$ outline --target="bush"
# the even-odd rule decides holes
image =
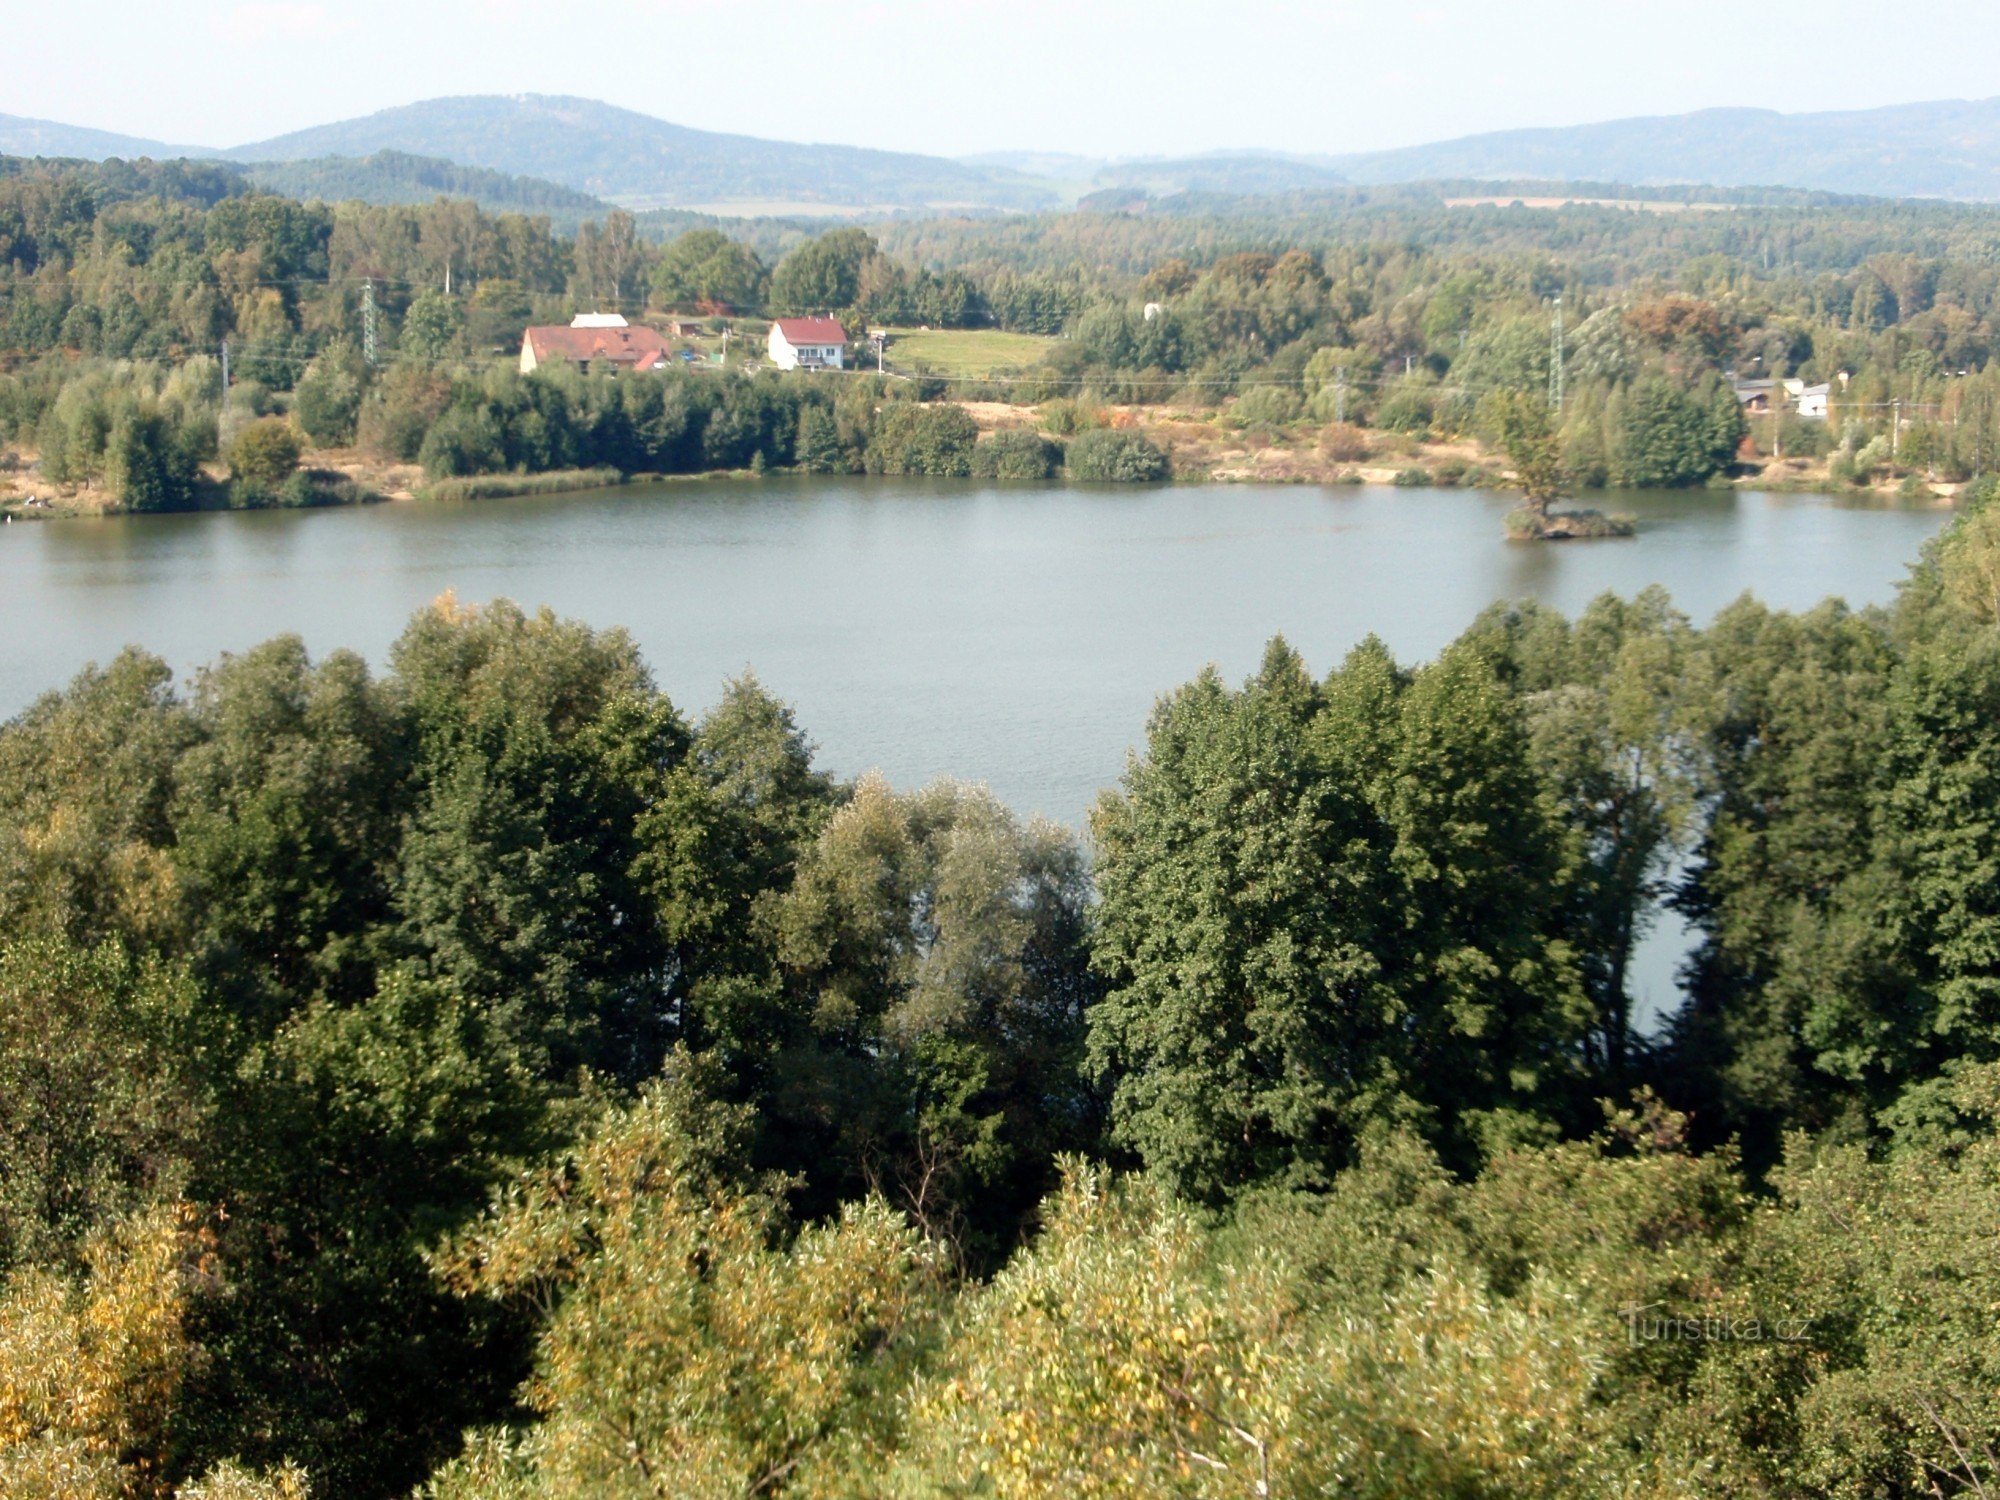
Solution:
[[[226,460],[233,480],[251,487],[275,490],[297,470],[302,450],[298,435],[288,422],[279,417],[259,417],[241,428],[232,439],[227,449]]]
[[[1334,422],[1328,424],[1322,432],[1319,446],[1322,456],[1330,461],[1348,463],[1365,461],[1370,455],[1371,450],[1365,431],[1354,423]]]
[[[357,425],[357,444],[378,459],[407,462],[417,459],[428,430],[451,403],[451,383],[444,377],[415,365],[396,366],[378,382],[363,403]]]
[[[1509,540],[1624,538],[1636,535],[1636,524],[1630,516],[1606,514],[1592,509],[1548,512],[1545,516],[1531,506],[1520,506],[1503,517],[1503,530]]]
[[[1061,445],[1038,433],[1019,429],[995,433],[978,444],[974,452],[973,471],[976,477],[1007,480],[1041,480],[1053,478],[1062,470],[1064,454]]]
[[[1382,403],[1376,416],[1377,424],[1387,430],[1419,437],[1429,434],[1434,415],[1433,398],[1429,392],[1403,383],[1398,386]]]
[[[1146,483],[1165,481],[1171,477],[1171,463],[1165,452],[1140,433],[1100,429],[1081,433],[1069,443],[1064,458],[1070,478],[1090,482]]]
[[[948,477],[970,477],[978,430],[971,416],[957,406],[896,402],[884,409],[866,454],[867,472],[888,475],[922,475]]]
[[[1045,431],[1060,436],[1070,436],[1100,425],[1094,412],[1075,400],[1058,399],[1048,402],[1041,408],[1042,424]]]
[[[274,508],[318,508],[373,503],[383,500],[382,496],[336,470],[300,468],[275,487],[236,480],[229,485],[227,497],[229,508],[239,510]]]
[[[434,479],[494,472],[506,468],[505,438],[495,414],[485,406],[458,405],[449,410],[431,426],[417,455],[427,477]]]
[[[1422,488],[1431,487],[1435,482],[1431,472],[1421,468],[1407,468],[1397,472],[1392,481],[1393,486],[1407,488]]]
[[[1291,423],[1302,414],[1304,403],[1300,393],[1283,385],[1255,386],[1235,399],[1227,409],[1227,415],[1241,424],[1279,426]]]

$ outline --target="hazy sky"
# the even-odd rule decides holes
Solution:
[[[226,146],[440,94],[532,92],[582,94],[700,128],[957,155],[1001,147],[1135,155],[1254,145],[1301,151],[1339,151],[1408,144],[1483,130],[1748,103],[1794,112],[2000,93],[2000,6],[1892,7],[1839,0],[1792,6],[1717,0],[1608,4],[1603,0],[1227,0],[588,0],[0,0],[0,111],[185,143]]]

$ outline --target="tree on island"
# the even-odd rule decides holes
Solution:
[[[1549,403],[1517,390],[1497,392],[1484,402],[1487,427],[1504,450],[1525,503],[1505,519],[1508,536],[1529,539],[1632,535],[1630,520],[1590,511],[1552,512],[1553,504],[1568,495],[1571,478],[1563,459],[1562,438]]]
[[[1532,513],[1540,529],[1546,530],[1551,505],[1567,493],[1568,477],[1562,461],[1561,443],[1549,404],[1518,391],[1505,391],[1492,397],[1492,419],[1494,431],[1513,469],[1527,509]]]

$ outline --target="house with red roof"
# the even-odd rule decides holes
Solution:
[[[830,317],[812,318],[782,318],[773,322],[769,331],[767,347],[770,359],[781,369],[843,368],[847,336],[840,322]]]
[[[579,314],[569,326],[534,326],[524,330],[519,369],[525,374],[550,365],[567,364],[583,368],[603,368],[615,371],[653,371],[664,369],[673,356],[665,338],[652,328],[630,324],[617,314]]]

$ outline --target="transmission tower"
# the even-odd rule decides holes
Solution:
[[[372,277],[364,281],[362,308],[363,332],[363,352],[366,363],[372,368],[377,365],[377,314]]]
[[[1553,300],[1553,317],[1551,335],[1551,357],[1549,383],[1549,403],[1553,411],[1560,414],[1564,398],[1565,337],[1561,294],[1557,294]]]

